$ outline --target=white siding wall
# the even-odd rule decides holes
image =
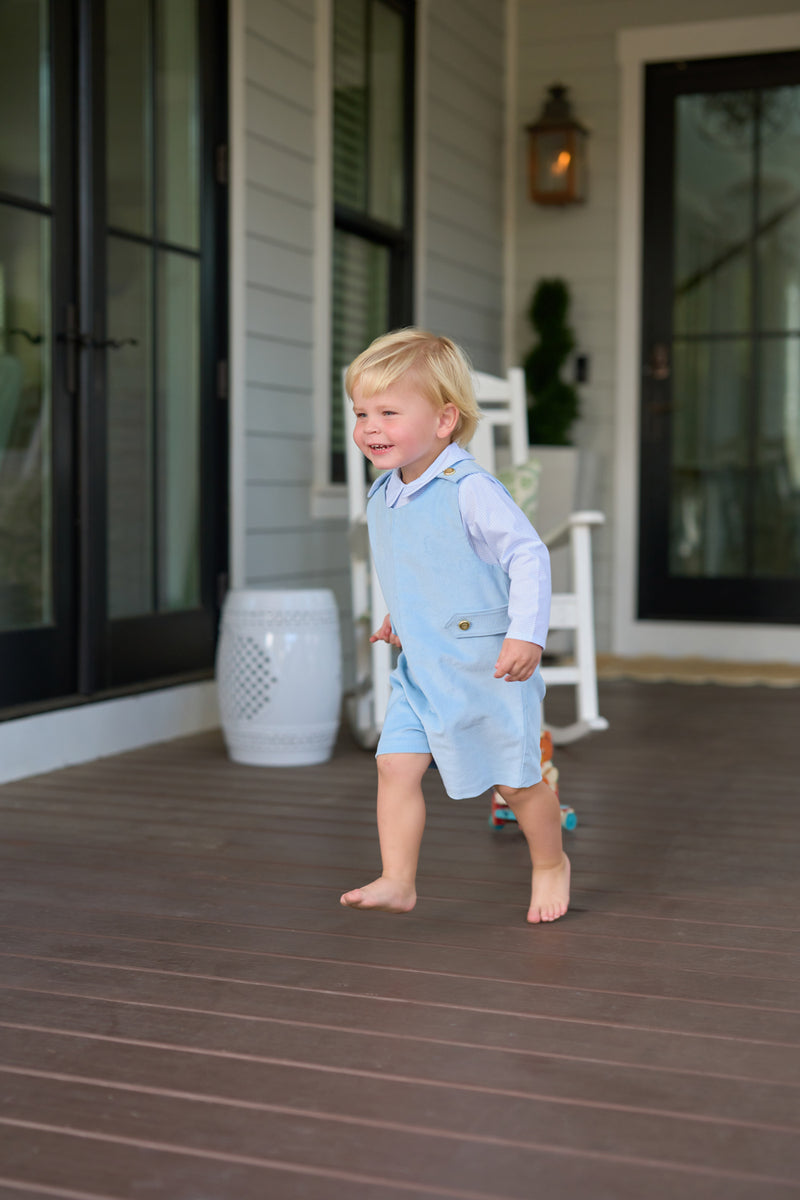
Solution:
[[[501,0],[429,0],[422,40],[427,52],[423,66],[422,159],[426,169],[422,185],[421,237],[425,249],[420,319],[430,329],[449,335],[466,348],[476,368],[493,372],[502,370],[503,320],[504,137],[505,39],[505,3]]]
[[[674,0],[667,6],[655,0],[518,0],[517,80],[518,98],[517,117],[516,258],[517,262],[513,328],[517,362],[532,343],[533,335],[525,316],[533,286],[541,276],[559,275],[568,281],[573,295],[572,321],[581,350],[590,356],[590,380],[582,390],[583,414],[574,440],[599,455],[599,485],[595,503],[606,512],[610,522],[596,540],[598,648],[603,652],[611,648],[613,586],[612,571],[615,393],[619,67],[616,58],[616,36],[619,29],[742,17],[797,12],[796,0],[681,0]],[[559,210],[531,205],[526,196],[524,126],[538,115],[548,85],[558,82],[569,85],[576,113],[589,127],[589,201],[585,206]]]
[[[248,0],[245,6],[244,167],[245,304],[244,451],[244,584],[259,587],[332,587],[343,593],[347,562],[342,523],[311,519],[310,508],[312,482],[314,305],[315,203],[315,0]]]

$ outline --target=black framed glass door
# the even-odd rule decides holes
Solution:
[[[796,623],[800,621],[800,53],[653,65],[647,69],[642,373],[639,613],[641,617]]]
[[[217,616],[217,583],[225,557],[225,410],[216,386],[225,354],[226,293],[225,182],[217,169],[225,139],[225,6],[186,0],[76,0],[72,3],[13,0],[0,6],[0,649],[0,708],[168,679],[211,667]]]
[[[53,48],[63,37],[70,38],[69,17],[64,8],[16,0],[0,9],[0,344],[0,703],[19,703],[74,691],[77,673],[75,585],[76,554],[74,413],[64,370],[64,346],[57,341],[58,314],[65,311],[76,269],[73,237],[75,213],[71,175],[74,150],[72,125],[63,120],[75,88],[71,57],[54,55]]]

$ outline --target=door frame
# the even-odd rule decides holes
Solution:
[[[654,620],[637,618],[639,499],[638,490],[642,280],[642,204],[644,105],[644,68],[646,63],[764,53],[800,48],[800,13],[778,16],[620,30],[617,37],[617,58],[620,68],[618,191],[617,304],[614,561],[613,650],[618,655],[652,654],[670,656],[692,655],[731,660],[800,660],[800,625],[773,625]]]

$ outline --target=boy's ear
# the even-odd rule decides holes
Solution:
[[[440,414],[438,436],[441,438],[450,438],[457,426],[460,414],[456,405],[451,402],[445,405]]]

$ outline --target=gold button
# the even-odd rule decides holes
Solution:
[[[462,630],[468,630],[471,626],[471,622],[468,620],[463,620],[459,622],[458,627]]]
[[[454,474],[455,472],[455,468],[451,467],[449,467],[444,469],[443,474],[448,476]]]

